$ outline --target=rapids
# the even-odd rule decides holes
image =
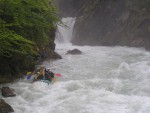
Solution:
[[[69,43],[61,43],[57,42],[56,51],[64,58],[60,60],[49,60],[44,62],[42,66],[50,67],[53,72],[62,74],[62,77],[56,82],[49,85],[39,82],[33,84],[28,81],[22,80],[12,84],[5,84],[15,89],[17,96],[15,97],[6,98],[5,101],[11,105],[15,111],[15,113],[150,113],[150,63],[150,52],[145,51],[143,48],[115,47],[93,46],[74,46]],[[66,55],[66,51],[76,48],[82,51],[82,55]]]

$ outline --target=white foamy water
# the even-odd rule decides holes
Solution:
[[[59,81],[49,85],[39,82],[33,84],[29,82],[23,81],[17,82],[13,84],[9,84],[10,87],[15,89],[17,96],[15,97],[6,98],[5,101],[11,105],[15,111],[15,113],[150,113],[150,53],[140,48],[118,47],[103,47],[97,46],[93,47],[87,46],[79,47],[81,46],[73,46],[70,44],[57,44],[56,51],[61,55],[63,59],[59,60],[49,61],[44,61],[43,65],[51,68],[53,72],[63,74]],[[76,48],[82,51],[82,55],[67,55],[65,51]]]

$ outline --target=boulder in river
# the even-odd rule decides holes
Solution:
[[[0,113],[13,113],[14,112],[13,108],[2,99],[0,99]]]
[[[83,53],[81,51],[77,49],[72,49],[74,50],[68,50],[66,54],[70,54],[75,55]]]
[[[1,92],[2,90],[2,96],[7,97],[13,97],[17,95],[15,94],[14,93],[15,90],[11,88],[7,87],[2,87]]]

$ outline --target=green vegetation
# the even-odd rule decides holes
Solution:
[[[59,20],[56,15],[56,10],[53,4],[52,0],[0,0],[0,78],[4,76],[5,77],[14,77],[21,72],[25,70],[28,70],[33,68],[35,64],[35,57],[37,53],[35,48],[42,48],[47,47],[51,42],[52,44],[54,38],[50,35],[52,31],[54,31],[56,24]]]

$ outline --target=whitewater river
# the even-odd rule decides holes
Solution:
[[[117,47],[112,47],[92,46],[94,47],[86,46],[73,46],[70,44],[61,43],[63,44],[57,44],[56,50],[62,57],[62,59],[53,61],[51,60],[43,62],[43,65],[51,68],[53,72],[62,74],[58,81],[52,84],[48,85],[46,83],[38,82],[33,84],[29,82],[31,81],[21,80],[12,84],[5,84],[15,89],[17,96],[15,97],[6,98],[5,101],[11,105],[15,111],[15,113],[150,113],[150,53],[141,48]],[[66,51],[76,48],[82,51],[82,55],[66,55]]]
[[[43,65],[51,68],[53,72],[59,73],[63,74],[59,81],[49,85],[40,82],[32,84],[29,82],[25,82],[21,81],[10,85],[10,87],[14,88],[16,92],[17,96],[15,97],[6,98],[5,101],[14,107],[15,113],[150,113],[150,53],[145,51],[141,49],[122,47],[92,47],[86,46],[82,47],[76,46],[72,46],[63,44],[58,46],[56,51],[62,55],[63,59],[54,61],[45,61]],[[66,50],[76,48],[84,52],[80,55],[66,55]]]

